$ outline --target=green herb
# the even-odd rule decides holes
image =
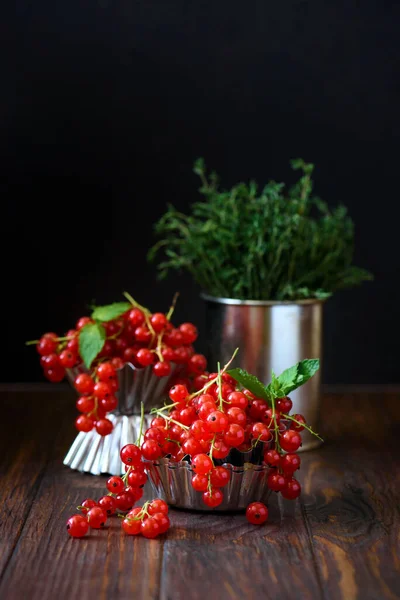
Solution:
[[[79,352],[86,367],[89,369],[93,361],[104,346],[106,335],[105,328],[99,323],[88,323],[79,331]]]
[[[106,306],[96,307],[93,311],[91,316],[94,320],[103,322],[107,322],[117,318],[121,316],[131,308],[131,303],[127,302],[117,302]]]
[[[325,299],[338,289],[350,287],[372,278],[370,273],[352,265],[354,236],[353,224],[344,206],[329,209],[326,203],[312,195],[313,183],[311,177],[314,167],[300,159],[292,160],[292,167],[303,172],[296,184],[286,190],[284,184],[271,181],[261,190],[255,182],[237,184],[228,190],[221,190],[215,173],[207,175],[203,159],[199,159],[194,166],[194,172],[200,177],[202,200],[192,204],[189,214],[183,214],[170,205],[155,227],[159,240],[148,253],[150,261],[161,253],[165,257],[158,266],[160,277],[164,277],[172,270],[188,270],[204,292],[214,296],[259,300],[298,300],[312,298]]]

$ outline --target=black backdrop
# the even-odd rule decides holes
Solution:
[[[225,186],[250,177],[263,183],[270,178],[291,182],[290,158],[299,156],[316,164],[315,191],[330,203],[345,202],[356,224],[356,263],[374,271],[376,281],[337,295],[326,304],[324,381],[346,383],[391,383],[400,381],[398,342],[398,260],[397,183],[399,127],[399,44],[400,6],[397,2],[315,0],[274,2],[204,1],[195,3],[165,0],[98,0],[36,3],[20,0],[12,27],[3,21],[3,83],[0,97],[2,132],[0,140],[2,200],[3,329],[7,330],[1,373],[2,381],[42,381],[35,350],[24,348],[24,342],[47,330],[66,331],[94,298],[99,304],[117,300],[124,288],[155,310],[165,308],[176,288],[182,292],[176,318],[204,322],[197,288],[188,277],[173,276],[165,283],[156,283],[154,267],[147,266],[145,256],[152,239],[152,224],[170,200],[183,210],[196,198],[198,183],[190,168],[198,155],[220,173]]]

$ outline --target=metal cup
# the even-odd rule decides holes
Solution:
[[[295,302],[249,301],[214,297],[202,294],[205,303],[206,313],[205,337],[207,345],[207,354],[208,364],[214,368],[218,361],[222,364],[226,363],[232,355],[235,349],[240,348],[234,364],[255,375],[266,384],[270,382],[272,369],[276,374],[306,358],[321,358],[322,346],[323,301],[307,300]],[[320,409],[320,370],[308,382],[290,394],[293,404],[293,413],[303,414],[309,424],[318,432]],[[309,450],[319,446],[322,442],[304,430],[302,434],[303,443],[301,450]]]

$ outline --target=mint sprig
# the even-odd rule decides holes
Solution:
[[[93,310],[91,317],[96,321],[104,322],[108,322],[121,316],[131,308],[131,304],[128,302],[116,302],[109,305],[97,307]]]
[[[99,323],[88,323],[79,331],[79,353],[86,367],[90,369],[91,365],[93,361],[102,349],[104,345],[106,337],[106,332],[104,327]]]

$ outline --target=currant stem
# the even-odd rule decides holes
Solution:
[[[323,441],[323,438],[319,436],[319,434],[313,431],[311,427],[304,423],[299,421],[293,417],[287,414],[282,414],[282,415],[286,420],[286,418],[294,422],[308,431],[316,437],[321,441]]]
[[[279,453],[281,453],[282,452],[279,441],[279,429],[276,418],[275,407],[275,400],[274,396],[271,396],[272,410],[272,417],[274,422],[275,442],[276,448]]]
[[[68,336],[66,337],[61,337],[55,338],[54,342],[55,341],[58,342],[69,341],[73,339],[73,336]],[[32,340],[25,342],[25,344],[26,346],[35,345],[39,343],[41,341],[39,340]]]
[[[190,427],[186,426],[172,418],[165,415],[162,411],[164,409],[156,409],[154,413],[152,414],[160,414],[160,416],[166,420],[178,425],[183,429],[188,430],[190,430]]]
[[[217,379],[218,383],[218,387],[219,405],[219,410],[222,411],[223,409],[223,402],[221,386],[222,387],[221,371],[220,364],[218,361],[217,365],[218,371],[218,375]]]
[[[177,301],[179,296],[179,292],[176,292],[174,295],[171,305],[167,314],[166,317],[168,321],[170,320],[175,309]]]
[[[138,308],[145,313],[149,313],[148,309],[147,309],[141,305],[136,301],[133,298],[128,292],[123,292],[123,294],[128,301],[136,308]]]
[[[153,408],[150,410],[150,414],[156,414],[161,411],[168,410],[166,409],[172,408],[178,405],[179,404],[178,402],[167,405],[165,405],[161,408]]]
[[[204,394],[209,387],[215,383],[218,378],[218,374],[217,376],[208,382],[207,383],[202,389],[196,392],[195,392],[189,396],[190,399],[202,394]],[[226,371],[234,359],[239,349],[237,347],[232,356],[221,371],[221,375]]]
[[[144,404],[145,403],[141,402],[141,417],[139,430],[139,434],[137,439],[135,443],[136,447],[140,445],[143,431],[144,419]]]

